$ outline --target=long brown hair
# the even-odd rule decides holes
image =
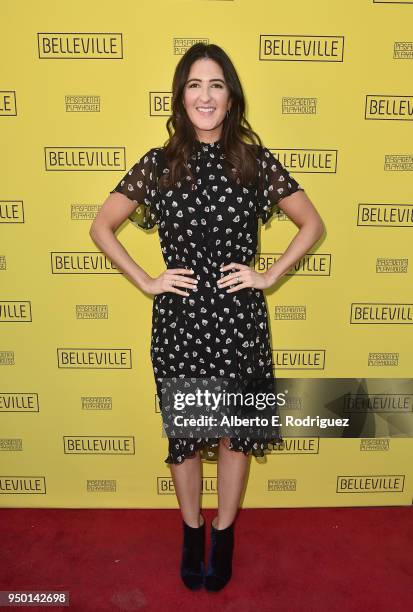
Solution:
[[[189,48],[177,64],[172,82],[172,113],[166,124],[169,136],[164,145],[164,152],[169,171],[160,178],[159,186],[167,188],[172,186],[189,174],[194,182],[194,175],[187,166],[187,161],[192,152],[196,134],[194,127],[189,119],[182,101],[184,88],[192,65],[195,61],[201,58],[210,58],[221,66],[232,102],[231,107],[224,120],[221,136],[222,144],[222,149],[225,154],[224,166],[231,177],[238,178],[242,186],[252,183],[257,177],[256,147],[257,143],[262,146],[261,140],[257,133],[253,131],[245,116],[245,100],[243,90],[235,68],[229,57],[222,48],[214,44],[196,43]],[[251,144],[246,143],[245,139],[250,140]]]

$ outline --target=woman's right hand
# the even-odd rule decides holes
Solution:
[[[170,292],[185,296],[191,295],[177,287],[190,288],[194,288],[197,284],[197,279],[188,277],[195,272],[191,269],[174,268],[172,269],[167,269],[155,278],[151,278],[146,284],[145,291],[153,295],[160,294],[166,292]]]

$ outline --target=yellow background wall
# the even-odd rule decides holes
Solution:
[[[412,364],[412,281],[410,268],[412,216],[411,80],[413,3],[304,1],[228,0],[90,1],[20,3],[2,2],[0,125],[1,132],[0,253],[1,295],[0,340],[0,505],[43,507],[177,507],[169,467],[164,463],[168,443],[161,435],[161,423],[149,353],[152,300],[138,290],[99,252],[87,233],[95,213],[123,174],[146,151],[165,142],[173,72],[182,52],[199,40],[222,45],[237,67],[247,99],[248,121],[308,193],[326,223],[327,234],[323,242],[267,295],[275,361],[288,361],[294,352],[323,354],[322,369],[275,368],[278,377],[409,377]],[[262,463],[253,458],[243,507],[406,505],[412,503],[412,438],[387,438],[373,440],[345,439],[289,440]],[[126,221],[117,235],[132,256],[153,277],[164,269],[156,231],[145,232]],[[264,267],[284,251],[297,229],[288,219],[279,217],[262,230],[257,266]],[[405,304],[406,319],[355,321],[354,304]],[[98,39],[112,49],[95,57],[49,49],[45,41],[53,35],[57,41]],[[65,367],[67,353],[82,359],[105,349],[118,364],[117,368]],[[204,507],[216,507],[216,464],[204,463]],[[112,455],[90,451],[73,452],[75,441],[92,446],[113,438],[120,450]],[[57,157],[79,160],[91,152],[101,154],[101,163],[79,166],[52,164]],[[348,493],[339,486],[342,478],[354,478],[358,486]],[[88,106],[75,107],[79,95]],[[313,51],[304,55],[302,41]]]

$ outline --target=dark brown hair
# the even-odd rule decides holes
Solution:
[[[251,184],[257,177],[257,164],[256,159],[257,143],[262,146],[261,140],[257,133],[253,131],[245,116],[245,100],[242,87],[235,68],[229,57],[222,48],[214,44],[196,43],[189,48],[177,64],[172,82],[172,114],[168,119],[166,125],[169,134],[169,138],[164,145],[164,152],[169,171],[161,177],[159,185],[165,188],[170,187],[189,174],[195,181],[192,171],[187,166],[187,161],[193,150],[194,142],[197,138],[195,130],[186,112],[182,99],[185,86],[192,63],[201,58],[210,58],[219,64],[223,71],[224,78],[229,89],[229,95],[232,102],[231,107],[224,120],[221,133],[222,149],[225,154],[224,166],[228,176],[239,180],[242,185]],[[251,144],[245,142],[246,138]]]

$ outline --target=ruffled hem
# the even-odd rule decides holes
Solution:
[[[202,438],[191,440],[190,446],[181,448],[173,456],[170,451],[164,462],[167,464],[182,464],[188,458],[192,458],[196,455],[198,451],[201,451],[202,459],[208,461],[216,461],[218,457],[219,438]],[[274,450],[268,445],[277,446],[283,443],[284,439],[280,436],[268,439],[250,439],[230,438],[229,450],[240,452],[247,456],[251,454],[256,457],[262,457]],[[172,439],[170,444],[176,443],[176,439]]]

